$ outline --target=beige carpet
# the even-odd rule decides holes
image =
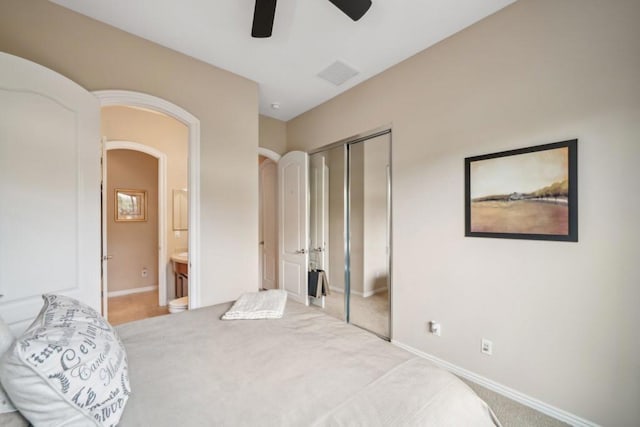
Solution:
[[[533,409],[528,407],[467,380],[461,379],[466,383],[490,406],[501,423],[503,427],[565,427],[569,425]]]

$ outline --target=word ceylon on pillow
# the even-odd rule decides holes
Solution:
[[[115,330],[101,315],[92,308],[72,298],[58,295],[43,295],[44,306],[35,320],[4,355],[0,364],[0,378],[12,402],[33,425],[98,426],[115,426],[119,421],[130,393],[126,352]]]

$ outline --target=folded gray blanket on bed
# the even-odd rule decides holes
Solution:
[[[127,350],[132,393],[120,423],[121,427],[146,426],[342,426],[495,426],[491,411],[461,380],[435,366],[360,329],[328,316],[318,310],[290,301],[281,320],[223,321],[220,316],[231,306],[226,304],[126,324],[117,328]]]

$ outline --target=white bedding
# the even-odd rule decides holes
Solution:
[[[127,350],[132,393],[120,423],[121,427],[148,426],[365,426],[496,426],[491,411],[467,386],[454,376],[413,355],[353,326],[347,325],[318,311],[290,301],[281,320],[221,321],[221,316],[231,305],[225,304],[126,324],[117,328]]]
[[[222,317],[223,320],[238,320],[243,319],[247,320],[260,319],[274,319],[283,317],[283,315],[288,293],[284,290],[274,289],[260,292],[250,292],[242,294],[227,312]]]

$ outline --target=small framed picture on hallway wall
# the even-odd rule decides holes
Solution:
[[[115,222],[124,222],[147,221],[147,193],[145,190],[115,189]]]
[[[465,158],[465,236],[578,242],[577,162],[577,140],[559,142]]]

